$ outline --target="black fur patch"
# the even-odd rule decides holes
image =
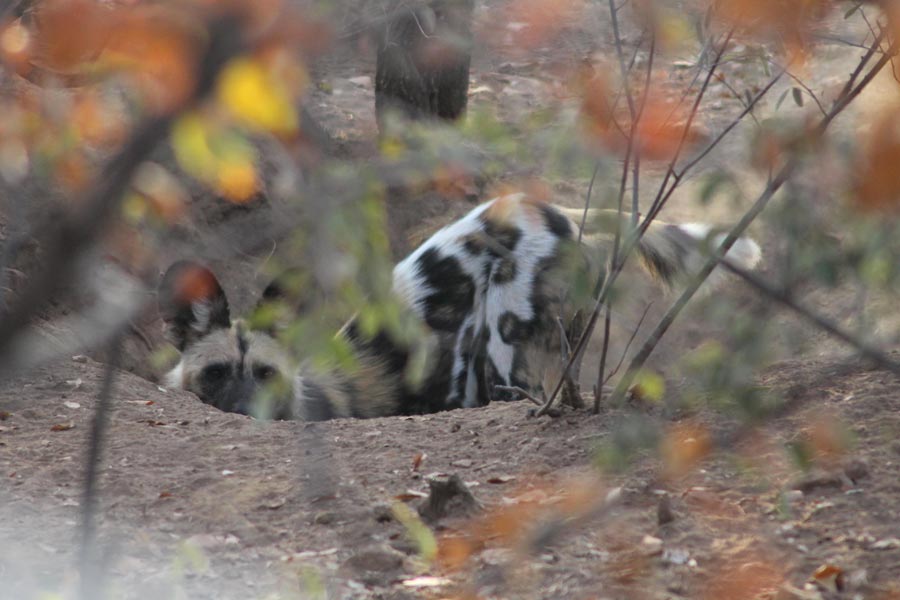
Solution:
[[[483,219],[485,233],[493,243],[486,248],[490,254],[494,256],[501,256],[501,252],[498,251],[498,247],[503,249],[510,253],[514,251],[522,237],[522,231],[517,227],[504,224],[499,224],[488,219]]]
[[[245,362],[246,356],[249,350],[249,341],[243,327],[239,322],[235,332],[236,336],[236,341],[239,354],[239,361],[238,372],[243,374],[245,367]]]
[[[508,311],[500,316],[498,320],[498,329],[500,336],[504,343],[511,345],[525,341],[530,337],[534,325],[528,321],[524,321],[512,312]]]
[[[454,388],[454,395],[462,401],[465,397],[469,367],[477,350],[475,346],[475,329],[474,325],[469,325],[462,333],[462,338],[459,345],[459,352],[460,370],[457,372],[453,382]]]
[[[371,338],[366,338],[360,333],[356,322],[354,321],[345,328],[345,335],[354,347],[367,352],[385,362],[390,373],[402,377],[406,370],[409,358],[409,351],[395,343],[388,334],[382,331]]]
[[[503,284],[511,282],[515,279],[518,270],[516,261],[510,257],[500,259],[494,267],[491,282],[495,284]]]
[[[425,321],[433,329],[438,331],[453,332],[457,331],[471,311],[474,303],[475,283],[462,269],[457,259],[451,256],[441,257],[436,249],[428,249],[418,260],[418,271],[433,291],[424,299]]]
[[[567,217],[551,206],[543,203],[540,207],[541,212],[545,220],[548,230],[561,239],[567,239],[572,237],[572,228],[571,223]]]
[[[478,234],[472,234],[464,238],[463,247],[467,253],[473,256],[478,256],[484,251],[484,242],[480,239]]]
[[[483,386],[478,386],[485,388],[485,396],[484,400],[480,399],[481,404],[486,404],[491,401],[508,401],[516,398],[516,394],[509,390],[499,390],[496,386],[506,386],[510,384],[502,377],[493,361],[489,357],[485,359],[484,382]]]

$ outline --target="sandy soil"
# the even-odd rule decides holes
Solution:
[[[597,481],[589,468],[598,446],[627,426],[627,410],[608,410],[597,416],[576,412],[554,419],[528,419],[522,402],[420,417],[337,421],[319,424],[259,422],[210,409],[188,394],[166,391],[131,374],[119,373],[100,486],[100,539],[109,586],[122,598],[265,598],[276,591],[286,598],[314,597],[320,585],[334,598],[450,597],[455,589],[506,598],[749,598],[776,591],[785,581],[800,589],[821,565],[834,565],[843,571],[843,591],[824,598],[894,598],[900,591],[900,553],[897,467],[900,462],[900,383],[859,363],[811,361],[779,365],[762,376],[762,384],[790,395],[797,409],[763,433],[743,438],[735,451],[705,462],[688,477],[661,478],[657,461],[641,458],[627,474]],[[10,383],[0,396],[0,472],[3,476],[0,563],[4,598],[29,598],[73,585],[86,444],[103,367],[95,363],[68,361]],[[428,490],[427,480],[457,473],[494,519],[520,506],[512,533],[499,531],[459,569],[424,564],[389,507],[400,501],[416,507]],[[785,444],[818,436],[825,417],[847,423],[854,442],[847,451],[805,474],[791,461]],[[550,544],[528,553],[538,522],[578,517],[592,509],[597,513],[566,528]],[[420,592],[402,583],[424,574],[448,577],[444,586]],[[467,530],[467,520],[451,514],[436,527],[446,534]],[[678,423],[725,433],[730,424],[707,422],[696,416]],[[657,505],[667,496],[675,519],[661,526]],[[594,502],[617,488],[618,503],[596,507]],[[560,503],[573,490],[587,490],[588,497]]]
[[[458,597],[537,598],[900,598],[900,445],[900,385],[895,378],[845,357],[841,346],[782,311],[774,310],[742,285],[733,282],[688,310],[654,355],[652,365],[667,374],[672,391],[679,388],[678,358],[707,338],[727,339],[727,324],[710,317],[719,302],[756,317],[776,330],[769,363],[806,351],[804,358],[775,364],[760,375],[760,383],[790,399],[795,409],[760,432],[742,434],[734,452],[719,453],[686,476],[665,478],[666,466],[643,454],[627,473],[598,480],[593,464],[601,449],[632,430],[629,410],[607,408],[598,416],[573,411],[555,419],[531,419],[523,402],[421,417],[323,423],[261,423],[209,409],[192,396],[158,388],[145,357],[162,342],[152,309],[137,325],[144,334],[127,339],[101,471],[99,533],[107,582],[116,598],[435,598]],[[3,383],[0,399],[0,598],[23,599],[75,589],[85,450],[104,366],[79,356]],[[524,56],[509,52],[513,38],[483,34],[504,5],[479,3],[480,42],[473,65],[471,107],[495,107],[503,119],[514,124],[523,112],[559,101],[562,63],[611,49],[592,40],[607,40],[608,19],[599,7],[553,42]],[[457,473],[484,508],[487,521],[514,523],[479,540],[455,568],[425,562],[390,507],[397,503],[417,508],[431,478],[440,480]],[[369,157],[376,149],[371,59],[364,45],[341,49],[315,68],[319,85],[308,105],[349,157]],[[205,198],[190,229],[160,255],[160,265],[187,253],[207,259],[219,273],[238,311],[251,305],[261,286],[259,264],[270,248],[266,238],[238,257],[221,258],[210,231],[271,223],[265,207],[206,213],[214,199]],[[402,257],[424,227],[434,227],[472,208],[472,197],[449,202],[434,193],[392,196],[387,206],[393,250]],[[851,286],[828,290],[805,286],[798,296],[845,326],[857,323],[861,306]],[[752,122],[741,126],[707,165],[734,167],[749,199],[760,181],[746,166]],[[638,407],[659,419],[665,431],[727,436],[736,424],[703,414],[665,413],[656,407]],[[637,299],[616,316],[612,356],[618,355],[646,303],[653,302],[648,323],[666,307],[661,294],[637,278]],[[808,74],[817,91],[855,65],[856,55],[839,46],[826,46]],[[719,203],[709,210],[688,201],[699,180],[691,180],[665,218],[731,220],[742,206]],[[740,104],[716,86],[717,103],[703,115],[703,126],[712,132],[726,123]],[[844,134],[861,127],[884,95],[877,87],[837,126]],[[766,249],[765,275],[777,276],[781,251],[776,236],[760,225],[753,231]],[[579,205],[587,190],[587,180],[549,181],[562,204]],[[453,512],[432,526],[442,536],[474,535],[472,522]],[[727,76],[750,87],[761,82],[761,68],[729,63]],[[874,333],[885,343],[897,345],[898,320],[887,311]],[[822,565],[833,565],[841,572],[840,585],[823,575],[815,591],[802,589]],[[817,450],[821,458],[808,473],[798,468],[796,447]],[[760,107],[759,118],[774,114],[774,103],[787,81]],[[413,587],[420,575],[446,577],[435,587]],[[660,524],[660,503],[669,503],[674,520]],[[584,369],[588,389],[597,355],[593,351]],[[844,34],[849,26],[837,16],[828,26]],[[890,308],[890,302],[876,297],[865,308]],[[563,524],[547,544],[534,542],[557,531],[546,523]],[[781,112],[802,111],[786,102]],[[675,73],[673,86],[689,75]]]

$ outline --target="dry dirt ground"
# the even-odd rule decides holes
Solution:
[[[99,538],[106,584],[115,598],[551,598],[899,598],[900,590],[900,382],[845,355],[837,344],[785,313],[774,311],[743,286],[733,283],[687,312],[656,352],[653,365],[668,374],[673,391],[678,389],[677,358],[706,338],[722,336],[725,327],[706,318],[712,305],[724,299],[778,330],[771,361],[791,355],[802,339],[806,357],[776,364],[760,375],[760,384],[790,400],[792,410],[759,432],[735,432],[736,424],[702,414],[658,414],[664,426],[701,445],[707,432],[740,440],[732,452],[718,453],[685,476],[668,476],[655,458],[643,455],[623,474],[600,477],[592,466],[601,447],[629,430],[629,411],[609,408],[597,415],[569,411],[559,418],[528,419],[526,403],[505,404],[420,417],[322,423],[263,423],[209,409],[191,395],[168,390],[126,371],[117,375],[99,488]],[[28,599],[75,589],[85,456],[103,365],[79,356],[2,383],[0,398],[0,598]],[[480,38],[473,65],[470,107],[493,107],[511,124],[526,111],[557,101],[562,63],[596,52],[608,53],[608,19],[599,7],[548,46],[524,55],[502,53],[508,32]],[[309,108],[336,139],[346,156],[369,157],[375,148],[371,59],[362,45],[322,61]],[[438,534],[478,536],[480,542],[437,563],[426,562],[391,507],[420,505],[429,481],[457,473],[482,505],[489,529],[455,512],[431,525]],[[429,196],[392,198],[388,206],[393,247],[402,256],[424,222],[445,222],[473,206],[467,199],[451,203]],[[822,290],[810,287],[800,297],[842,324],[856,323],[860,307],[852,289]],[[839,45],[825,45],[807,75],[818,91],[855,67],[856,54]],[[249,307],[261,252],[215,262],[229,291],[243,291],[242,305]],[[709,163],[732,166],[745,163],[750,125],[740,127]],[[666,219],[731,219],[741,206],[702,207],[678,202]],[[704,115],[704,127],[716,132],[740,106],[720,87],[715,102]],[[550,182],[562,203],[578,205],[588,186],[586,180]],[[764,274],[778,273],[779,246],[761,225],[754,232],[767,250]],[[151,378],[141,340],[127,344],[125,367]],[[866,106],[880,100],[874,92],[839,124],[845,133],[865,125]],[[791,448],[816,448],[824,458],[810,472],[800,470]],[[643,307],[641,303],[613,331],[616,357]],[[760,69],[729,63],[729,76],[748,85],[760,84]],[[896,313],[873,333],[896,346]],[[839,582],[826,571],[813,591],[802,588],[825,564],[840,569]],[[479,23],[497,23],[498,5],[479,3]],[[838,17],[828,25],[839,34],[859,33]],[[760,109],[760,116],[771,114],[783,84]],[[142,324],[151,341],[158,340],[159,323]],[[747,196],[759,183],[746,174]],[[659,314],[666,304],[656,300],[650,314]],[[870,298],[872,310],[891,299]],[[668,450],[681,457],[683,444]]]
[[[521,402],[419,417],[337,421],[317,424],[260,422],[210,409],[188,394],[164,390],[131,374],[119,374],[100,487],[100,541],[112,597],[133,598],[289,598],[442,598],[465,592],[501,598],[769,598],[786,584],[800,589],[823,564],[842,569],[841,590],[777,598],[896,598],[900,591],[900,510],[897,472],[900,455],[900,385],[895,378],[852,361],[785,363],[763,375],[760,383],[785,392],[796,409],[761,433],[743,437],[733,452],[708,461],[687,477],[660,479],[657,461],[643,458],[626,474],[597,480],[589,468],[598,446],[624,424],[625,412],[608,410],[596,416],[574,411],[556,419],[529,419]],[[87,439],[103,366],[78,360],[66,362],[12,382],[0,398],[4,410],[0,441],[0,506],[0,575],[3,598],[34,598],[72,586]],[[425,564],[390,508],[395,503],[421,504],[430,479],[458,473],[497,527],[464,565],[451,570]],[[820,435],[823,426],[836,420],[849,424],[853,450],[804,475],[788,458],[785,444]],[[447,533],[467,530],[467,518],[452,513],[435,527]],[[416,589],[406,583],[424,574],[447,577],[439,588]],[[566,524],[558,536],[528,552],[547,523]],[[674,519],[660,525],[659,503],[667,496]],[[725,432],[727,424],[708,424]]]

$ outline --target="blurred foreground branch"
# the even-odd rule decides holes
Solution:
[[[10,358],[31,320],[59,290],[74,279],[77,261],[95,242],[117,215],[125,192],[137,168],[167,136],[171,125],[180,112],[206,97],[213,88],[219,72],[228,60],[237,55],[242,49],[240,22],[233,15],[222,15],[209,22],[206,52],[198,63],[195,75],[196,84],[192,97],[181,109],[150,117],[137,128],[118,153],[109,160],[97,178],[96,183],[74,206],[78,207],[62,220],[44,242],[46,252],[42,266],[36,271],[18,297],[0,316],[0,373],[10,368]]]
[[[121,332],[115,334],[109,345],[110,361],[106,364],[100,391],[98,396],[89,440],[88,453],[85,462],[86,467],[82,503],[82,514],[80,547],[79,551],[80,597],[84,600],[90,600],[97,597],[103,588],[102,581],[103,574],[100,568],[95,545],[96,532],[97,488],[98,471],[109,418],[112,389],[117,369],[117,362],[122,339]]]

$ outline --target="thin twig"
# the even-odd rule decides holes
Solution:
[[[692,279],[682,294],[670,308],[636,354],[616,388],[611,399],[612,404],[620,402],[624,397],[638,373],[642,369],[650,355],[671,325],[716,266],[720,260],[767,205],[769,201],[800,165],[801,158],[796,155],[789,157],[787,162],[770,182],[754,204],[730,231],[720,245],[700,270]],[[824,134],[828,126],[871,82],[897,51],[897,41],[890,48],[869,71],[859,84],[841,97],[829,113],[810,134],[810,139],[814,141],[820,139]]]
[[[716,76],[716,80],[727,88],[731,93],[733,97],[739,101],[744,109],[746,110],[749,104],[743,95],[738,92],[726,79],[720,72]],[[756,124],[759,125],[759,122],[754,114],[750,110],[749,114]]]
[[[804,89],[813,100],[819,109],[823,116],[828,114],[827,112],[817,96],[807,84],[798,77],[786,70],[787,75],[792,79],[803,89]],[[771,59],[767,59],[769,63],[776,64]]]
[[[629,135],[628,149],[633,152],[632,183],[632,227],[637,226],[639,219],[640,148],[635,149],[634,138],[648,99],[655,56],[656,40],[655,33],[651,33],[651,40],[645,82],[637,112],[632,115],[633,122]],[[602,388],[605,381],[605,371],[610,342],[612,308],[608,304],[605,311],[603,338],[596,382],[594,388],[595,397],[594,408],[595,413],[599,412],[599,403],[598,399],[602,394]],[[613,270],[619,262],[619,249],[621,238],[621,230],[624,189],[628,166],[627,155],[625,164],[618,202],[617,225],[611,262]],[[621,47],[621,41],[616,36],[616,43],[617,49]],[[617,28],[614,28],[615,35],[618,36]],[[629,84],[625,81],[626,90]]]
[[[612,285],[617,278],[631,252],[638,243],[649,225],[649,221],[645,219],[644,226],[633,231],[622,245],[621,254],[623,258],[614,262],[611,270],[597,295],[592,312],[585,328],[576,346],[573,356],[578,357],[584,350],[593,332],[602,309],[607,299]],[[534,415],[541,416],[551,408],[571,372],[572,366],[574,361],[570,360],[566,366],[560,379],[545,403]],[[713,71],[720,60],[729,39],[730,33],[717,55],[714,65],[710,67]],[[631,143],[634,136],[629,136],[626,157],[626,166],[622,173],[627,174],[627,165],[631,152]],[[702,98],[703,93],[709,84],[711,75],[706,78],[704,86],[698,94],[698,98]],[[618,250],[619,245],[618,240],[621,224],[621,217],[617,231],[617,240],[614,249]],[[681,141],[682,145],[691,122],[689,121],[686,125]],[[624,183],[620,187],[620,196],[619,203],[621,212],[621,205]]]
[[[538,406],[542,406],[545,402],[531,395],[528,391],[518,386],[495,385],[493,389],[500,391],[506,391],[515,393],[519,394],[524,398],[529,400]]]
[[[691,108],[684,126],[678,143],[671,159],[656,197],[651,205],[647,216],[641,226],[641,230],[646,230],[659,211],[662,207],[664,193],[669,180],[674,173],[674,169],[684,147],[689,133],[698,112],[701,103],[734,33],[733,27],[725,37],[708,72]]]
[[[619,28],[618,17],[618,9],[615,5],[614,0],[608,0],[610,14],[615,46],[620,68],[620,73],[623,80],[624,91],[632,121],[632,132],[635,124],[636,109],[628,81],[629,69],[626,67]]]
[[[574,355],[578,356],[585,348],[612,286],[617,279],[624,264],[624,259],[616,269],[610,272],[596,298],[590,317],[581,337],[576,345]],[[831,120],[845,108],[862,90],[864,86],[855,88],[847,88],[838,96],[829,118],[823,118],[820,129],[824,132]],[[745,111],[737,118],[698,156],[682,169],[681,175],[690,169],[732,130],[747,111]],[[571,360],[544,406],[536,412],[534,416],[540,416],[549,410],[563,386],[571,368]],[[644,233],[643,229],[639,228],[631,233],[623,244],[623,255],[626,259],[630,253],[639,242]],[[873,46],[850,77],[855,79],[868,61],[877,52]],[[879,71],[897,49],[893,45],[890,51],[885,53],[879,62]],[[770,82],[770,86],[761,91],[751,106],[775,83]],[[874,75],[870,73],[866,80],[866,86]],[[876,41],[876,48],[880,43],[882,38]],[[733,244],[733,239],[729,244]]]
[[[757,94],[739,115],[714,138],[709,144],[674,175],[676,183],[684,178],[685,175],[714,149],[743,119],[746,115],[751,113],[754,108],[759,102],[781,78],[785,71],[783,68],[782,71],[775,75]],[[661,205],[665,204],[676,186],[672,186],[666,194]]]
[[[113,339],[109,346],[109,361],[105,366],[101,388],[98,395],[88,446],[82,503],[81,537],[79,555],[80,585],[80,597],[84,600],[91,600],[101,595],[103,574],[99,564],[95,545],[96,537],[97,483],[104,441],[108,425],[113,383],[116,375],[122,337],[121,331]]]
[[[736,265],[726,258],[721,258],[719,263],[728,270],[738,276],[757,290],[769,298],[776,301],[807,319],[820,328],[856,349],[864,357],[871,360],[883,368],[900,376],[900,363],[894,361],[885,353],[861,340],[827,319],[795,301],[787,290],[777,288],[756,275]]]
[[[603,383],[605,388],[607,384],[611,379],[620,369],[630,348],[653,304],[653,302],[651,302],[646,305],[642,314],[637,324],[633,329],[628,341],[616,366],[609,374]]]

